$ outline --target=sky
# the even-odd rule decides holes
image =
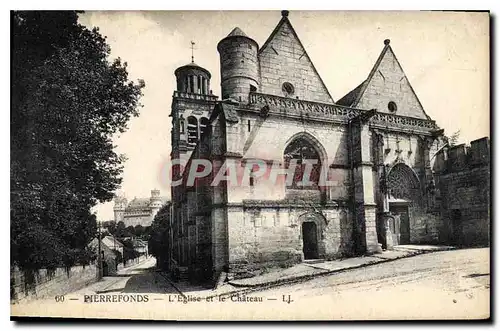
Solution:
[[[489,17],[487,13],[437,12],[290,11],[289,19],[333,98],[337,100],[365,80],[383,48],[383,39],[390,39],[393,50],[428,115],[449,135],[460,129],[460,142],[467,142],[489,135],[490,108],[489,81]],[[127,156],[124,168],[121,191],[129,200],[135,197],[149,197],[151,189],[158,188],[165,197],[170,195],[170,188],[160,180],[160,171],[169,159],[171,120],[169,116],[175,83],[174,69],[191,62],[191,41],[195,42],[195,62],[212,72],[211,87],[215,95],[220,95],[220,72],[219,55],[215,46],[237,25],[261,47],[281,18],[280,11],[89,11],[80,16],[80,23],[88,27],[98,27],[111,47],[111,58],[119,57],[128,63],[129,79],[144,79],[146,83],[139,117],[130,120],[127,132],[115,137],[116,151]],[[113,220],[113,202],[97,206],[96,213],[100,220]]]

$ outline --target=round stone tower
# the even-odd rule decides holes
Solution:
[[[162,201],[160,195],[160,191],[156,189],[152,190],[151,191],[150,203],[149,206],[151,210],[151,214],[153,218],[160,209],[162,206]]]
[[[208,95],[212,94],[210,88],[210,83],[211,75],[209,71],[193,62],[178,68],[174,71],[177,81],[177,92],[191,93],[203,95]]]
[[[259,47],[257,42],[247,36],[240,28],[235,27],[230,34],[219,42],[217,48],[220,54],[221,72],[221,78],[222,100],[230,98],[238,102],[247,103],[250,91],[257,91],[259,84],[259,73],[258,51]]]
[[[123,221],[124,217],[124,215],[127,205],[127,199],[124,197],[120,195],[115,195],[114,200],[114,205],[113,209],[114,213],[114,219],[116,223]]]

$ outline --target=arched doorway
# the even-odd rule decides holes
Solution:
[[[389,210],[395,217],[393,221],[390,225],[394,244],[409,244],[411,241],[411,233],[410,220],[413,210],[419,206],[421,202],[421,198],[420,183],[417,176],[410,167],[405,164],[401,163],[392,167],[387,176],[387,186],[389,194]]]
[[[318,252],[318,240],[317,227],[315,222],[308,221],[302,223],[302,230],[303,248],[304,258],[305,260],[312,259],[316,259],[319,257]]]

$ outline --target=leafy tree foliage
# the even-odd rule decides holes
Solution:
[[[140,256],[140,255],[134,248],[133,241],[129,239],[122,241],[123,245],[124,245],[123,252],[123,260],[125,263],[130,260],[132,260]]]
[[[131,235],[129,236],[135,236],[135,230],[134,226],[129,226],[124,230],[127,230],[125,231]]]
[[[140,238],[141,237],[144,235],[145,229],[142,225],[139,224],[134,227],[134,232],[135,236]]]
[[[115,221],[107,221],[109,222],[104,222],[106,223],[105,225],[103,224],[106,229],[109,233],[109,234],[114,235],[116,231],[116,228],[117,226]]]
[[[69,266],[87,259],[86,246],[96,234],[96,219],[90,209],[98,203],[111,200],[114,192],[120,185],[123,157],[115,153],[112,142],[113,135],[126,130],[128,120],[133,116],[138,116],[139,102],[145,82],[134,83],[128,80],[127,65],[119,59],[109,60],[110,48],[97,28],[90,30],[78,23],[78,12],[39,11],[19,12],[11,13],[12,40],[11,163],[11,261],[24,269],[54,268],[63,265]]]
[[[154,219],[150,228],[150,234],[148,242],[149,249],[149,253],[155,257],[159,268],[167,269],[168,262],[169,242],[168,233],[170,222],[169,223],[170,215],[170,205],[166,204],[159,210]]]
[[[460,130],[453,132],[451,136],[447,137],[445,137],[448,142],[448,143],[451,147],[456,146],[460,138],[461,131]]]

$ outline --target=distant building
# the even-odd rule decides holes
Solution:
[[[153,189],[155,190],[151,190],[151,196],[148,198],[135,198],[129,202],[127,200],[124,196],[115,196],[114,203],[115,201],[114,210],[114,219],[116,223],[123,221],[126,227],[140,225],[144,227],[150,226],[156,214],[160,209],[164,205],[169,201],[167,197],[162,197],[159,190]]]
[[[115,238],[111,236],[105,236],[101,241],[101,249],[103,261],[103,276],[108,276],[115,275],[118,270],[119,260],[120,262],[119,253],[123,258],[123,244]],[[89,245],[92,250],[97,254],[99,245],[97,238],[94,238]]]
[[[145,241],[140,239],[133,239],[132,241],[134,248],[135,251],[141,254],[149,255],[148,254],[148,242]]]

